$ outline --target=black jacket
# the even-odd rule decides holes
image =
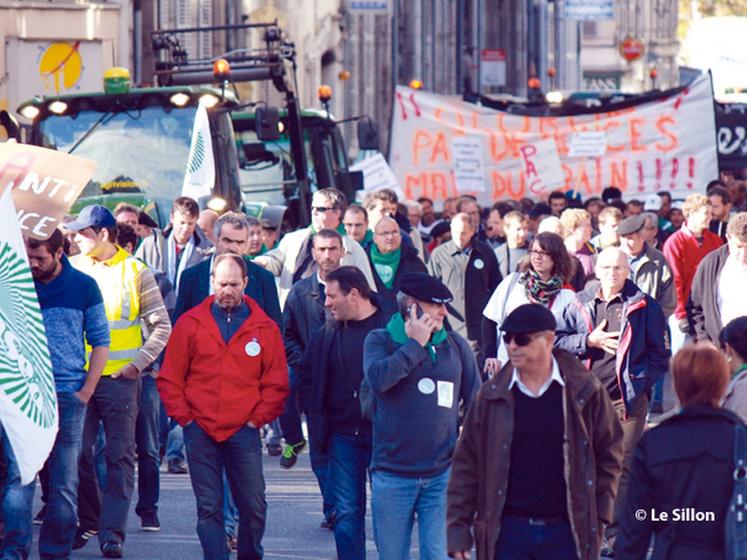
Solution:
[[[301,409],[306,412],[310,438],[322,452],[326,449],[330,432],[330,419],[328,413],[325,409],[325,396],[327,392],[327,384],[331,374],[330,369],[330,361],[339,329],[341,325],[340,321],[329,320],[312,335],[311,341],[296,367],[296,371]],[[378,308],[377,314],[380,324],[375,328],[385,328],[390,318],[389,314],[383,312],[383,306],[378,294],[372,294],[371,302]],[[361,361],[363,361],[363,348],[360,348]]]
[[[733,489],[732,473],[734,468],[734,427],[742,421],[730,411],[703,406],[693,406],[685,409],[679,414],[643,434],[634,454],[623,513],[619,521],[619,531],[615,544],[615,557],[629,560],[646,559],[652,533],[655,537],[652,560],[710,560],[724,557],[724,519]],[[714,512],[715,522],[683,521],[682,508],[693,508],[696,512]],[[668,523],[661,520],[661,511],[670,514]],[[646,515],[646,520],[639,520],[640,514],[641,509]],[[658,521],[652,521],[652,510],[656,512]],[[672,520],[676,511],[681,521]]]
[[[386,288],[379,276],[371,259],[371,245],[366,249],[377,290],[383,305],[383,311],[389,316],[398,310],[396,299],[402,276],[409,272],[415,272],[428,273],[425,265],[420,259],[416,251],[412,245],[403,242],[401,245],[401,253],[399,265],[391,288]]]
[[[688,318],[694,330],[697,341],[710,341],[715,344],[719,345],[719,334],[723,327],[718,306],[718,283],[722,269],[729,255],[729,245],[725,245],[705,256],[699,264],[693,279],[689,301],[686,307]]]
[[[317,273],[297,282],[290,291],[283,310],[283,338],[286,350],[288,366],[295,367],[301,359],[310,339],[315,332],[319,331],[325,322],[325,314],[324,303],[325,293],[321,293]]]
[[[493,292],[501,281],[503,277],[501,273],[495,253],[488,244],[474,239],[468,261],[463,286],[464,293],[458,293],[457,287],[463,284],[458,278],[459,270],[453,255],[459,250],[453,241],[446,242],[434,250],[428,264],[429,273],[443,282],[453,294],[454,298],[452,305],[459,313],[463,314],[466,327],[466,332],[457,331],[470,340],[481,340],[482,313]],[[452,315],[454,329],[459,324],[460,320]]]
[[[182,274],[177,297],[173,320],[174,325],[181,315],[199,304],[209,295],[210,275],[212,257],[196,265],[186,269]],[[245,258],[248,275],[248,283],[244,293],[255,301],[259,306],[278,326],[282,325],[282,320],[277,289],[274,276],[269,272]]]

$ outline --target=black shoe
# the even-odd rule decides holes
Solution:
[[[44,504],[34,518],[33,523],[35,525],[42,525],[45,516],[46,510],[46,504]]]
[[[290,444],[286,443],[282,456],[280,459],[280,466],[287,469],[293,467],[297,461],[298,454],[301,452],[306,445],[306,440],[302,440],[295,444]]]
[[[101,547],[102,554],[106,558],[123,558],[123,544],[116,541],[106,541]]]
[[[267,444],[267,452],[269,456],[279,456],[281,455],[283,450],[281,445],[276,443],[274,444]]]
[[[188,470],[181,460],[175,459],[168,462],[167,472],[170,474],[187,474]]]
[[[160,531],[160,523],[157,515],[154,511],[154,513],[146,513],[141,516],[141,530],[147,532],[156,532]]]
[[[331,520],[326,518],[320,523],[320,528],[326,529],[331,531],[332,529],[333,531],[333,525]]]
[[[76,550],[80,549],[86,546],[90,539],[94,537],[99,533],[96,529],[83,530],[79,527],[76,532],[72,548]]]

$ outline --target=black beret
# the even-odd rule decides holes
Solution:
[[[548,215],[552,215],[552,210],[550,206],[545,203],[540,202],[535,204],[533,208],[529,211],[528,215],[530,219],[536,219],[542,216]]]
[[[434,239],[450,231],[450,221],[440,221],[433,226],[430,232],[430,236]]]
[[[545,306],[538,304],[531,303],[522,305],[513,310],[505,319],[500,327],[501,331],[513,333],[531,333],[543,331],[555,331],[556,327],[556,321],[554,315]]]
[[[626,218],[619,223],[617,230],[617,235],[630,235],[640,231],[645,226],[645,217],[639,214]]]
[[[452,301],[453,297],[450,291],[440,280],[425,273],[407,273],[403,275],[400,285],[400,290],[407,295],[421,301],[432,303],[448,303]]]

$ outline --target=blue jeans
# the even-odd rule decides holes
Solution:
[[[447,560],[446,527],[446,492],[450,468],[443,472],[430,478],[410,478],[383,471],[373,471],[372,476],[372,496],[371,501],[374,537],[381,560],[407,560],[410,556],[411,533],[416,514],[418,519],[420,560]]]
[[[123,542],[126,534],[127,518],[134,491],[135,477],[135,429],[138,410],[140,380],[132,380],[121,377],[114,379],[106,376],[101,379],[87,408],[84,424],[82,450],[79,468],[80,480],[78,511],[81,530],[98,529],[100,544],[110,541]],[[103,425],[106,439],[105,454],[106,458],[107,482],[100,499],[94,466],[93,450],[98,434],[100,421]]]
[[[311,469],[317,480],[318,484],[323,500],[323,513],[326,520],[331,521],[334,516],[333,506],[329,492],[328,485],[328,477],[329,457],[327,452],[322,450],[311,434],[309,436],[309,453]]]
[[[330,439],[329,448],[329,466],[327,476],[327,488],[335,513],[333,526],[338,558],[342,560],[362,560],[366,558],[365,535],[366,486],[368,468],[371,458],[371,439],[370,435],[364,437],[339,434],[333,434]]]
[[[238,509],[233,499],[225,469],[224,468],[223,475],[224,494],[223,503],[223,508],[224,526],[226,535],[236,538],[239,519],[239,514]]]
[[[77,526],[77,506],[79,481],[78,464],[82,443],[83,424],[87,406],[72,393],[57,393],[59,428],[52,451],[47,461],[48,483],[46,511],[39,537],[39,552],[41,560],[62,559],[69,559],[72,552],[72,546]]]
[[[159,442],[160,397],[153,377],[146,375],[141,378],[141,389],[135,435],[138,466],[138,501],[135,511],[140,516],[157,513],[160,488],[159,469],[160,465]]]
[[[496,560],[577,560],[576,546],[569,522],[562,522],[546,524],[534,524],[526,519],[504,516],[501,522],[501,531],[496,547]]]
[[[35,487],[35,482],[22,486],[18,464],[8,439],[7,432],[0,426],[2,433],[2,445],[7,467],[7,475],[4,486],[3,511],[4,527],[2,545],[0,549],[2,560],[25,560],[30,554],[33,534],[32,527],[32,506]]]
[[[185,461],[184,443],[182,427],[173,420],[169,418],[162,403],[160,405],[159,432],[159,444],[164,450],[166,461],[177,460],[181,462]]]
[[[224,442],[216,442],[194,421],[184,428],[184,433],[190,476],[196,499],[198,516],[197,531],[203,550],[205,560],[228,560],[229,556],[225,535],[222,510],[224,494],[223,485],[223,470],[225,470],[239,513],[238,560],[257,560],[263,557],[262,539],[265,529],[267,505],[265,499],[265,485],[262,469],[262,448],[259,431],[246,425]]]

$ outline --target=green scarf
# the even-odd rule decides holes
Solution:
[[[403,345],[407,342],[408,338],[405,329],[405,322],[401,314],[398,312],[393,314],[387,325],[386,329],[394,342]],[[436,353],[435,346],[440,344],[446,340],[447,336],[447,332],[443,326],[440,330],[433,333],[429,342],[426,347],[432,362],[436,362]]]
[[[268,250],[268,249],[265,244],[263,244],[260,250],[257,254],[253,255],[247,255],[248,259],[252,260],[257,257],[265,254]]]
[[[734,373],[731,378],[733,379],[740,375],[740,374],[746,370],[747,370],[747,363],[746,363],[742,365],[739,370]]]
[[[386,254],[380,253],[376,244],[372,244],[370,256],[375,269],[382,282],[387,289],[391,289],[395,278],[400,261],[401,253],[401,248]]]
[[[341,222],[336,229],[335,227],[335,230],[343,236],[346,236],[347,234],[343,224]],[[317,232],[313,224],[313,223],[309,225],[310,230],[312,233],[312,235],[317,233]]]
[[[366,230],[366,232],[364,238],[361,243],[362,246],[367,246],[368,244],[373,242],[373,232],[370,230]]]

